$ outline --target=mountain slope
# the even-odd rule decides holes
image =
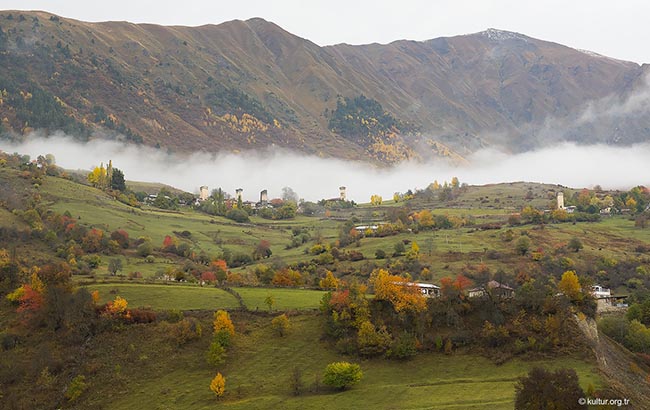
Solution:
[[[238,150],[276,145],[325,156],[388,161],[435,156],[462,156],[481,147],[498,145],[519,152],[560,139],[627,144],[646,140],[650,134],[646,124],[650,123],[647,109],[634,111],[634,121],[626,121],[627,114],[610,116],[603,121],[584,120],[587,105],[608,107],[645,92],[648,67],[599,56],[517,34],[491,29],[481,33],[420,42],[398,41],[388,44],[320,46],[289,33],[274,24],[258,19],[195,27],[169,27],[121,22],[86,23],[39,12],[0,11],[0,89],[4,90],[0,110],[3,130],[25,135],[34,128],[60,129],[86,139],[91,134],[183,150]],[[353,101],[364,95],[366,105],[346,106],[344,96]],[[332,118],[344,119],[348,126],[332,129]],[[376,119],[377,109],[387,114]]]

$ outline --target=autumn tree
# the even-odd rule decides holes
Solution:
[[[111,240],[113,240],[117,242],[121,247],[125,249],[129,247],[129,237],[128,232],[122,229],[118,229],[118,230],[113,231],[110,236]]]
[[[373,272],[370,280],[374,287],[375,295],[375,300],[385,300],[391,303],[396,312],[408,312],[417,313],[426,310],[426,299],[422,294],[417,287],[410,283],[405,279],[399,276],[392,275],[384,269],[380,269]]]
[[[105,189],[108,185],[107,176],[107,172],[102,163],[99,167],[95,167],[92,172],[89,173],[87,177],[88,182],[92,184],[93,186],[101,189]]]
[[[420,249],[418,245],[414,240],[411,244],[411,249],[408,250],[405,255],[408,260],[418,260],[419,258],[419,249]]]
[[[458,274],[455,279],[451,277],[445,277],[440,280],[441,286],[441,294],[443,298],[450,300],[459,299],[463,299],[468,288],[472,285],[472,281],[463,275]]]
[[[214,272],[216,279],[221,283],[226,280],[227,276],[228,270],[227,262],[222,259],[218,259],[211,262],[209,266],[211,271]]]
[[[222,310],[218,310],[214,315],[213,325],[213,329],[215,333],[224,332],[231,336],[235,336],[235,330],[234,325],[231,320],[227,311]]]
[[[339,390],[343,390],[360,381],[363,375],[363,374],[359,365],[346,362],[335,362],[329,364],[326,368],[324,373],[323,382],[327,385]]]
[[[253,258],[257,260],[261,259],[268,258],[272,255],[272,252],[270,248],[270,242],[267,240],[261,240],[256,247],[253,253]]]
[[[178,242],[176,238],[169,235],[166,235],[163,240],[163,242],[161,250],[165,252],[168,252],[175,253]]]
[[[371,205],[377,206],[382,204],[383,198],[379,195],[375,194],[371,196],[370,201]]]
[[[571,300],[576,301],[582,300],[583,297],[581,285],[578,277],[575,271],[568,271],[564,272],[560,281],[558,284],[558,290],[561,292]]]
[[[328,270],[326,274],[326,277],[320,280],[319,283],[319,287],[323,289],[334,290],[332,289],[337,289],[339,286],[339,279],[336,278],[332,272]]]
[[[287,333],[290,328],[290,322],[286,314],[282,314],[272,319],[271,323],[272,327],[277,334],[282,337]]]
[[[210,390],[214,392],[214,393],[217,397],[218,398],[222,397],[225,391],[225,387],[226,379],[219,371],[214,378],[212,380],[210,384]]]
[[[385,353],[390,347],[392,342],[392,338],[388,330],[384,327],[377,329],[373,323],[368,320],[368,321],[363,322],[359,328],[357,336],[357,344],[360,354],[366,356],[376,356]]]

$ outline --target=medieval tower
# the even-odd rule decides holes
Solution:
[[[340,188],[339,186],[340,194],[340,200],[342,201],[346,201],[346,188],[345,186],[341,186]]]
[[[563,192],[558,192],[557,195],[557,209],[565,209],[564,203],[564,199]]]
[[[199,200],[201,201],[205,201],[208,199],[209,195],[208,190],[208,186],[201,186],[200,189]]]

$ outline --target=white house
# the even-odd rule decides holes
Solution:
[[[440,297],[440,287],[436,285],[427,283],[421,283],[409,282],[405,285],[417,287],[424,296],[432,298],[435,297]]]

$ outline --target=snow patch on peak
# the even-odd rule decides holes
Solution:
[[[493,41],[517,40],[528,41],[526,36],[518,33],[502,30],[492,28],[488,28],[488,29],[484,31],[479,33],[483,36]]]

